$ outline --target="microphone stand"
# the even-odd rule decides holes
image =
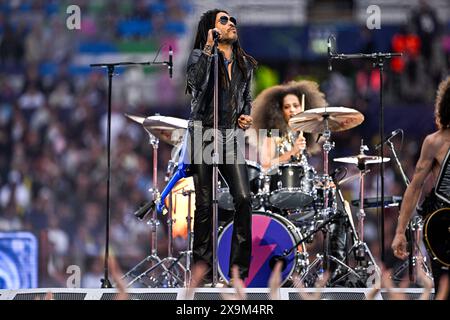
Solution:
[[[105,247],[104,270],[104,277],[101,281],[101,288],[112,288],[112,285],[109,279],[109,246],[110,224],[110,195],[111,161],[110,162],[111,154],[111,108],[112,86],[112,78],[114,74],[115,67],[120,66],[132,66],[161,65],[167,65],[170,69],[173,63],[165,61],[163,62],[126,62],[104,63],[100,63],[90,64],[90,67],[94,68],[98,67],[107,68],[108,76],[108,106],[107,129],[107,185],[106,208],[106,232]]]
[[[213,52],[214,66],[214,83],[213,106],[213,159],[212,182],[212,187],[213,217],[212,222],[213,226],[213,272],[212,287],[216,286],[218,282],[218,260],[217,256],[218,254],[217,250],[218,246],[218,201],[217,197],[218,177],[218,161],[219,163],[218,154],[218,114],[218,36],[214,36]]]
[[[340,54],[332,53],[330,49],[329,56],[329,60],[335,59],[339,60],[358,59],[367,59],[374,60],[373,66],[379,68],[380,82],[380,109],[379,130],[380,142],[384,141],[384,117],[383,94],[383,78],[384,64],[385,60],[394,57],[398,57],[402,56],[402,53],[377,53],[365,54],[361,53],[353,54]],[[384,205],[381,205],[381,214],[379,217],[379,225],[381,252],[381,261],[384,262],[385,261],[384,238]],[[381,203],[384,204],[384,162],[382,161],[380,164],[381,195]],[[379,156],[383,159],[383,148],[380,147]]]

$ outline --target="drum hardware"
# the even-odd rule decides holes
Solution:
[[[305,271],[295,282],[295,286],[298,287],[314,287],[318,279],[322,277],[324,272],[323,265],[323,255],[318,253],[315,258],[313,262],[312,262],[306,267]]]
[[[348,177],[344,178],[338,181],[339,185],[342,185],[346,183],[354,180],[359,178],[359,174],[355,174]],[[368,169],[366,170],[365,170],[364,174],[366,174],[370,173],[370,171],[372,170]],[[366,201],[366,200],[367,199],[363,200]],[[357,204],[356,206],[358,206]]]
[[[168,227],[168,254],[166,258],[162,259],[158,256],[157,249],[157,229],[160,224],[158,220],[156,207],[162,199],[157,187],[158,181],[158,159],[159,137],[170,144],[174,142],[173,138],[175,129],[183,129],[185,120],[169,117],[163,117],[157,114],[146,118],[142,117],[125,114],[126,117],[142,125],[144,129],[148,134],[150,143],[153,149],[153,162],[152,166],[153,170],[153,178],[152,187],[149,191],[153,199],[134,213],[139,220],[144,220],[149,213],[152,213],[152,217],[147,222],[151,227],[151,250],[150,255],[146,257],[126,273],[122,278],[133,277],[127,285],[129,287],[138,281],[148,287],[152,287],[164,285],[170,287],[179,286],[183,281],[173,272],[167,268],[166,263],[173,263],[176,259],[172,256],[173,246],[172,229],[173,223],[171,207],[169,211],[167,223]],[[154,277],[151,274],[159,268],[162,268],[164,277],[165,284],[161,284],[160,278]],[[145,264],[151,262],[150,267],[136,276],[136,272]],[[150,285],[143,280],[150,279]],[[178,265],[183,268],[181,264]]]
[[[322,181],[324,184],[324,189],[325,193],[330,187],[329,180],[329,153],[335,146],[334,142],[330,142],[331,136],[331,132],[337,132],[347,130],[357,126],[364,121],[364,116],[358,111],[354,109],[343,107],[333,107],[328,106],[323,108],[313,108],[300,113],[292,117],[289,121],[289,125],[295,130],[311,133],[319,133],[325,140],[322,146],[323,152],[323,174]],[[328,197],[324,197],[324,212],[328,211]]]
[[[364,152],[369,150],[367,146],[363,144],[363,138],[361,141],[360,151],[359,155],[355,156],[334,159],[335,162],[339,162],[351,164],[356,164],[360,172],[360,195],[359,210],[357,215],[358,221],[358,228],[357,232],[360,240],[362,243],[364,240],[364,219],[366,215],[364,209],[364,177],[366,173],[366,165],[390,161],[389,157],[381,159],[382,157],[365,155]]]
[[[329,153],[335,146],[334,142],[331,141],[331,132],[333,131],[337,132],[347,130],[357,126],[363,122],[364,116],[358,111],[354,109],[343,107],[325,107],[323,108],[316,108],[307,110],[296,115],[289,120],[289,124],[293,129],[311,133],[320,133],[320,136],[324,138],[324,142],[322,146],[323,154],[323,175],[321,179],[323,186],[324,194],[328,193],[330,188],[329,169]],[[328,197],[324,196],[323,213],[329,212]]]
[[[269,262],[271,269],[273,269],[277,262],[282,262],[282,270],[284,270],[288,261],[286,257],[290,255],[298,246],[304,243],[308,239],[312,238],[317,232],[321,231],[326,233],[327,231],[325,230],[329,224],[335,221],[340,218],[338,213],[334,215],[327,218],[308,233],[305,235],[290,248],[284,250],[282,255],[276,255],[272,256]],[[311,264],[305,271],[305,272],[300,279],[305,279],[311,271],[314,265],[321,264],[329,258],[325,250],[325,255],[318,255],[314,261]]]
[[[346,256],[353,252],[357,265],[354,270],[358,275],[357,280],[357,285],[365,286],[369,285],[367,282],[370,276],[368,272],[370,267],[374,266],[374,271],[379,277],[381,274],[380,270],[377,265],[373,256],[364,239],[364,219],[366,215],[364,208],[364,178],[367,172],[366,165],[371,164],[389,161],[389,158],[383,158],[365,155],[364,152],[368,151],[368,147],[363,144],[363,140],[361,140],[360,153],[359,155],[350,157],[333,159],[334,161],[347,163],[356,164],[360,172],[360,181],[359,185],[360,189],[359,209],[357,215],[358,224],[356,229],[354,226],[353,221],[351,218],[351,213],[347,212],[347,208],[343,205],[342,209],[346,212],[349,219],[353,238],[353,245],[348,252]],[[345,203],[337,183],[336,189],[337,187],[339,201],[343,204]],[[354,273],[352,268],[347,266],[347,270],[352,270],[344,276],[335,281],[341,280],[347,276]]]
[[[370,267],[373,266],[376,274],[380,277],[380,271],[376,264],[374,259],[366,243],[360,241],[356,229],[354,225],[349,206],[345,202],[336,180],[336,188],[338,208],[337,218],[342,213],[347,220],[346,224],[350,229],[351,237],[354,244],[351,249],[347,251],[342,261],[333,256],[328,253],[327,247],[325,247],[324,254],[317,255],[316,258],[310,265],[311,266],[300,279],[303,283],[313,285],[316,279],[328,268],[329,262],[334,262],[338,267],[328,282],[328,287],[333,287],[346,280],[351,286],[364,287],[369,285],[368,283]],[[351,267],[348,263],[348,258],[352,252],[356,263],[356,267]],[[321,267],[314,270],[313,267],[318,265]]]
[[[185,257],[186,266],[182,268],[184,272],[184,279],[183,286],[186,288],[190,287],[192,278],[192,272],[191,268],[193,251],[192,250],[192,219],[191,205],[192,197],[192,193],[196,192],[193,190],[183,190],[182,195],[188,197],[188,214],[186,218],[187,224],[187,248],[185,251],[181,251],[177,259],[173,260],[172,264],[168,268],[168,273],[178,264],[179,264],[182,257]],[[163,272],[163,276],[167,276],[167,272]]]
[[[188,243],[187,250],[181,253],[186,255],[186,267],[184,287],[190,287],[192,273],[191,270],[191,261],[193,253],[192,246],[192,222],[191,203],[192,193],[196,192],[193,190],[187,190],[183,192],[183,195],[188,197],[188,211],[187,224],[188,236],[187,241]]]
[[[318,255],[311,265],[313,266],[307,270],[301,279],[305,281],[310,275],[316,265],[321,266],[316,272],[316,277],[320,275],[324,269],[328,269],[330,260],[351,271],[347,272],[356,276],[358,272],[352,269],[352,268],[328,253],[328,224],[336,220],[340,214],[337,210],[337,206],[335,190],[332,185],[337,172],[329,175],[329,153],[336,146],[331,140],[331,132],[347,130],[361,124],[365,117],[359,112],[353,109],[340,107],[327,107],[329,108],[312,109],[301,113],[291,118],[290,125],[295,129],[313,133],[319,133],[324,140],[322,147],[323,153],[323,175],[317,177],[315,184],[316,197],[313,202],[315,227],[310,233],[312,235],[320,230],[323,234],[324,251],[322,255]],[[320,192],[322,192],[322,198],[320,198]]]

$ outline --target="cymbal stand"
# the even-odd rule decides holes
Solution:
[[[331,130],[329,130],[328,122],[329,114],[324,114],[323,116],[325,124],[325,128],[322,134],[325,140],[323,147],[323,169],[324,173],[323,174],[322,181],[324,184],[324,201],[323,214],[328,215],[328,192],[330,188],[329,177],[329,152],[335,147],[335,143],[330,141],[331,135]]]
[[[319,218],[325,219],[329,217],[331,213],[331,208],[329,208],[329,201],[328,197],[330,189],[329,176],[329,152],[335,147],[335,143],[330,141],[331,135],[331,130],[329,130],[328,119],[330,114],[324,114],[323,116],[325,127],[322,136],[324,137],[325,141],[323,145],[323,174],[322,178],[323,188],[323,208]],[[327,243],[328,243],[327,236],[328,238],[328,229],[323,227],[323,236],[324,252],[323,259],[324,265],[324,269],[328,269],[328,262],[329,256]]]
[[[188,235],[187,242],[188,240],[187,246],[187,250],[184,252],[186,256],[186,263],[185,280],[184,287],[189,287],[191,283],[192,274],[191,269],[191,261],[193,253],[192,246],[192,222],[191,203],[192,193],[194,193],[194,190],[183,191],[183,196],[188,196],[188,208],[187,225]]]
[[[349,251],[349,253],[354,251],[357,264],[355,270],[360,276],[362,278],[366,280],[366,286],[370,275],[368,272],[371,267],[378,277],[381,277],[381,273],[369,248],[366,242],[364,242],[364,220],[366,215],[364,208],[364,177],[367,171],[366,168],[366,162],[363,160],[359,160],[357,166],[360,172],[360,194],[359,209],[357,215],[358,222],[357,227],[356,234],[353,235],[354,243],[352,247]],[[361,140],[360,155],[364,155],[364,151],[368,151],[368,147],[363,144],[363,140]],[[370,257],[367,261],[366,256]]]
[[[420,254],[422,263],[422,267],[426,275],[432,280],[432,275],[426,260],[426,255],[423,254],[420,248],[420,244],[423,225],[422,217],[415,215],[408,224],[407,233],[409,244],[409,252],[408,259],[393,272],[392,277],[393,280],[400,281],[399,277],[406,268],[408,268],[409,280],[413,283],[417,281],[417,274],[415,266],[417,265],[418,257]],[[403,180],[406,187],[411,183],[405,173],[397,155],[395,148],[391,140],[388,140],[387,143],[392,153]]]
[[[164,287],[174,288],[175,287],[179,287],[183,281],[178,275],[175,271],[174,267],[177,265],[185,272],[184,266],[180,262],[181,255],[178,259],[173,257],[173,224],[176,222],[172,215],[173,211],[172,192],[170,192],[169,201],[168,216],[167,220],[168,230],[168,252],[167,257],[162,260],[163,263],[170,263],[169,265],[160,276],[162,279]]]
[[[122,279],[129,277],[135,277],[127,284],[128,288],[138,281],[148,287],[156,287],[160,285],[158,278],[150,276],[147,276],[159,267],[163,268],[164,272],[168,272],[168,268],[164,264],[167,258],[162,260],[158,255],[157,250],[157,229],[160,224],[157,217],[157,210],[153,207],[146,212],[152,211],[152,216],[147,223],[147,224],[151,225],[151,254],[142,260],[122,277]],[[159,201],[159,193],[157,185],[158,181],[158,155],[159,139],[145,128],[144,128],[149,136],[149,142],[153,148],[153,184],[149,191],[153,197],[152,202]],[[150,268],[141,273],[136,276],[137,270],[147,262],[151,262]],[[144,277],[151,279],[149,284],[144,281]],[[145,215],[143,215],[140,219],[143,219]]]
[[[192,250],[192,211],[191,213],[192,193],[196,192],[193,190],[183,190],[182,195],[188,197],[188,215],[186,219],[187,221],[187,247],[186,251],[182,251],[177,259],[174,259],[173,263],[169,266],[168,271],[172,270],[175,265],[178,264],[182,257],[185,256],[186,258],[186,267],[182,266],[184,273],[184,288],[190,287],[192,276],[191,264],[193,251]]]
[[[158,153],[159,139],[152,134],[146,129],[149,135],[149,141],[153,148],[153,187],[149,190],[152,195],[153,200],[157,199],[159,195],[157,184],[158,178]],[[152,258],[153,256],[157,262],[161,261],[157,254],[157,229],[159,222],[157,218],[157,214],[156,210],[152,210],[152,217],[147,224],[150,224],[152,228],[151,254]]]

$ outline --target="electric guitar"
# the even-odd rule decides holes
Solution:
[[[450,267],[450,147],[443,162],[435,188],[429,196],[424,202],[423,211],[425,214],[424,226],[423,231],[425,244],[433,260],[437,261],[446,267]]]
[[[424,216],[426,216],[424,221],[423,234],[423,239],[431,258],[432,259],[447,267],[450,267],[450,207],[444,207]]]

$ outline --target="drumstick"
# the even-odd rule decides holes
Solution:
[[[301,103],[301,112],[304,112],[305,108],[305,96],[306,95],[302,94]],[[304,137],[303,135],[303,131],[300,131],[298,136],[297,139],[301,137],[303,138]],[[299,156],[301,157],[302,152],[299,152]],[[303,152],[305,151],[304,149]]]
[[[302,94],[301,108],[301,112],[304,112],[305,110],[305,94]],[[299,137],[303,137],[303,131],[300,131]]]

